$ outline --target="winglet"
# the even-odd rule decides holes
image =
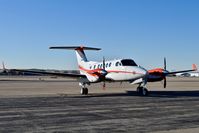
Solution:
[[[195,65],[197,64],[192,64],[192,69],[196,71],[198,70],[197,66]]]

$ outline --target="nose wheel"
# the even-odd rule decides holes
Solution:
[[[148,94],[148,90],[144,87],[138,87],[137,90],[138,94],[142,96],[147,96]]]
[[[83,95],[87,95],[88,93],[88,88],[81,88],[81,92],[79,92]]]

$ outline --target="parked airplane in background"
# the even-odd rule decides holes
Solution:
[[[199,77],[199,72],[197,71],[195,72],[191,72],[179,73],[174,76],[181,77]]]
[[[4,62],[2,62],[2,69],[0,69],[0,75],[11,75],[9,76],[14,75],[23,75],[20,73],[24,73],[22,72],[13,71],[12,69],[7,69],[5,66]]]
[[[3,74],[7,73],[7,68],[6,70],[5,65],[3,61],[2,63],[2,69],[0,69],[0,73]]]
[[[182,71],[172,72],[171,73],[166,70],[166,59],[164,60],[165,64],[164,69],[160,68],[155,69],[147,71],[147,70],[140,66],[135,63],[134,60],[130,59],[122,59],[107,61],[106,62],[104,57],[102,61],[103,62],[99,62],[89,61],[88,60],[84,52],[84,50],[101,50],[100,48],[96,48],[80,46],[74,46],[70,47],[50,47],[50,49],[58,49],[71,50],[75,50],[77,58],[79,70],[80,70],[80,74],[66,73],[43,72],[39,71],[33,71],[21,70],[13,69],[16,71],[28,72],[44,74],[57,76],[78,78],[77,79],[79,80],[79,84],[81,87],[81,94],[86,95],[88,94],[88,89],[87,87],[91,84],[95,83],[102,82],[104,83],[103,87],[105,87],[105,82],[128,82],[132,84],[138,84],[137,91],[139,94],[144,96],[148,95],[148,91],[146,87],[147,82],[154,82],[163,80],[165,81],[164,86],[165,88],[166,86],[166,76],[177,73],[182,72]],[[183,71],[183,72],[195,71],[195,67],[194,69],[188,70]]]

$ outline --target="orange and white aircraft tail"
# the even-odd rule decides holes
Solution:
[[[71,50],[75,50],[77,58],[78,66],[85,66],[85,65],[88,61],[88,60],[85,54],[84,50],[102,50],[99,48],[90,47],[78,46],[70,46],[64,47],[66,46],[62,47],[63,46],[59,47],[50,47],[50,49],[58,49]]]

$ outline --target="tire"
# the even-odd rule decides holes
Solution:
[[[148,90],[146,88],[142,88],[142,96],[148,96]]]
[[[88,88],[85,88],[84,93],[86,96],[88,93]]]
[[[139,95],[141,91],[141,87],[138,87],[136,91],[137,91],[137,92]]]
[[[81,95],[87,95],[88,93],[88,88],[81,88],[81,92],[80,90]]]
[[[82,96],[83,95],[85,94],[85,89],[83,88],[82,87],[80,92]]]
[[[148,90],[146,88],[142,87],[138,87],[137,89],[137,93],[141,96],[147,96],[148,94]]]

